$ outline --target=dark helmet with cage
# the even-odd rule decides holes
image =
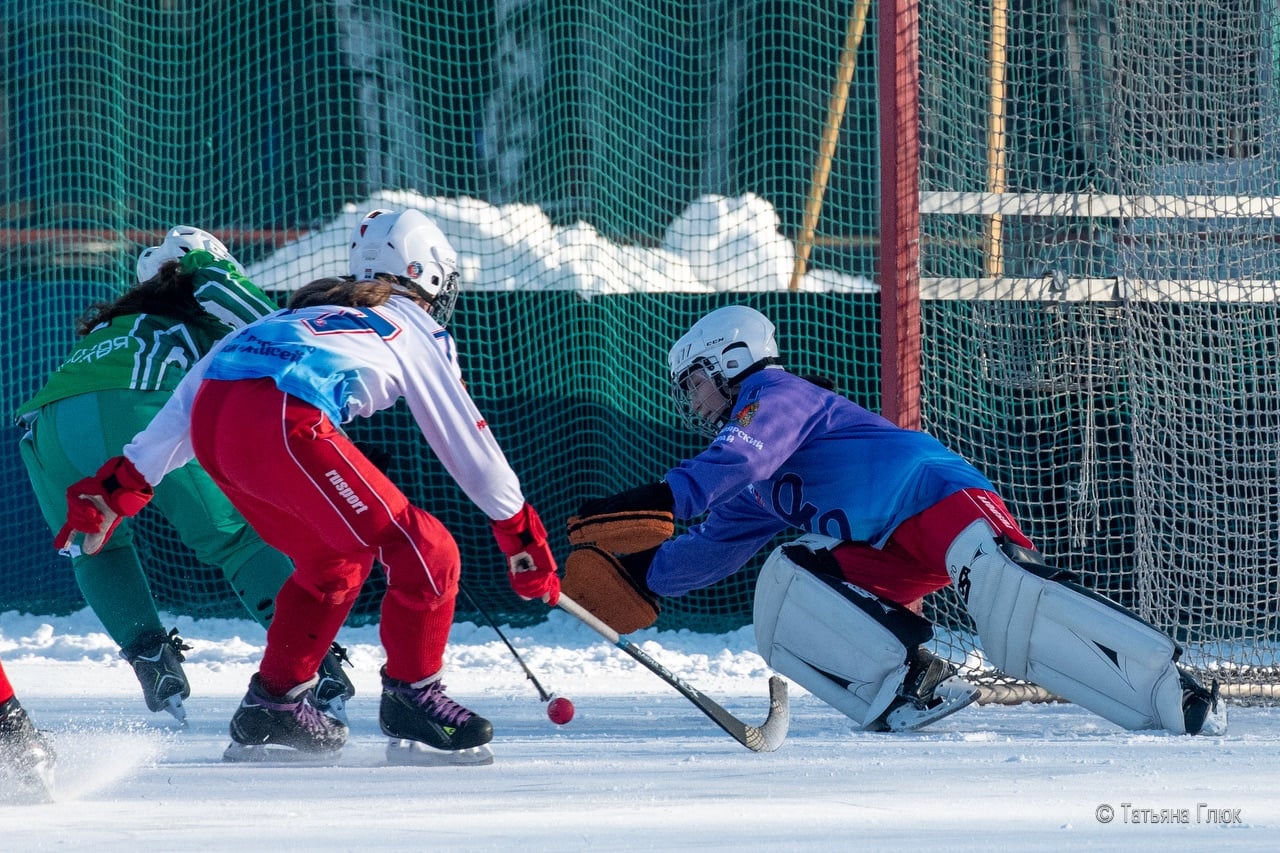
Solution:
[[[230,261],[243,275],[244,269],[220,240],[211,234],[198,228],[187,226],[176,226],[168,232],[160,245],[146,248],[140,254],[137,261],[137,277],[139,282],[146,282],[153,278],[165,263],[179,259],[189,252],[198,249],[208,251],[215,259]]]
[[[401,286],[429,302],[428,313],[444,327],[448,324],[454,309],[458,293],[458,271],[457,254],[441,230],[420,211],[409,209],[398,212],[380,209],[369,212],[353,230],[350,249],[350,274],[358,281],[370,281],[381,275],[393,276]]]
[[[714,310],[706,315],[674,344],[668,358],[674,399],[677,411],[691,427],[701,434],[714,437],[727,422],[741,382],[748,376],[778,361],[775,327],[764,315],[752,308],[735,305]]]

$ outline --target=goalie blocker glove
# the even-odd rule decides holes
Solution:
[[[76,532],[85,534],[80,546],[83,553],[93,555],[100,551],[123,518],[134,516],[144,508],[154,494],[152,487],[129,459],[118,455],[107,461],[93,476],[84,478],[69,486],[66,493],[68,506],[67,521],[59,531],[54,544],[59,551],[67,547]]]
[[[574,546],[593,545],[605,551],[617,554],[632,554],[656,547],[674,534],[673,495],[669,486],[664,482],[657,482],[632,489],[607,498],[589,501],[581,505],[577,513],[568,519],[568,540]]]
[[[558,603],[560,592],[560,579],[556,573],[557,565],[548,545],[546,531],[535,510],[526,502],[517,514],[506,520],[491,520],[490,524],[500,549],[507,558],[510,584],[515,593],[526,600],[540,599],[553,607]]]
[[[585,545],[572,551],[566,561],[563,593],[589,611],[619,634],[624,634],[654,625],[660,611],[657,597],[648,589],[645,578],[657,547],[619,557],[593,545]]]

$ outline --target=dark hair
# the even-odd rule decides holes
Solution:
[[[176,320],[192,326],[223,330],[223,324],[205,310],[194,296],[195,284],[194,276],[183,272],[177,261],[169,261],[162,265],[157,274],[147,281],[136,284],[115,300],[91,304],[76,322],[76,333],[83,337],[101,324],[108,323],[118,317],[142,314],[152,314]]]
[[[288,307],[293,309],[326,305],[353,307],[373,307],[384,304],[393,294],[407,296],[425,309],[430,307],[430,300],[407,288],[394,276],[380,274],[372,280],[357,281],[350,277],[328,277],[314,280],[295,291],[289,301]]]

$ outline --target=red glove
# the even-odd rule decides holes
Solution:
[[[150,501],[154,490],[129,459],[122,455],[108,460],[94,475],[73,483],[67,490],[68,513],[66,522],[57,534],[54,544],[59,551],[68,546],[76,532],[85,534],[80,546],[83,553],[91,555],[98,553],[106,543],[122,518],[135,516]]]
[[[516,594],[527,600],[539,599],[552,606],[557,605],[560,594],[560,581],[555,560],[547,543],[547,534],[539,517],[532,507],[526,502],[520,511],[509,519],[490,522],[499,547],[508,558],[510,583]]]

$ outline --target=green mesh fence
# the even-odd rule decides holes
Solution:
[[[702,312],[741,299],[769,313],[784,332],[784,352],[794,368],[824,373],[867,405],[878,405],[876,296],[818,285],[787,293],[791,235],[798,231],[851,3],[507,2],[456,5],[409,2],[100,2],[0,3],[3,32],[0,175],[4,235],[0,279],[15,304],[6,321],[2,403],[10,412],[35,391],[73,343],[73,319],[87,305],[129,285],[136,253],[176,223],[197,225],[220,235],[259,282],[279,296],[319,274],[341,272],[351,213],[402,201],[484,210],[498,225],[437,216],[463,256],[463,295],[454,323],[468,385],[552,532],[581,500],[652,480],[701,444],[677,425],[664,380],[665,350]],[[467,587],[482,605],[509,621],[540,619],[542,610],[511,595],[487,525],[431,456],[403,409],[353,425],[355,436],[394,453],[393,476],[413,499],[440,516],[460,540]],[[872,45],[868,40],[852,92],[811,265],[815,275],[872,277],[876,169]],[[745,271],[743,290],[700,265],[696,253],[674,263],[667,231],[691,206],[704,197],[760,200],[786,250],[777,265]],[[0,523],[15,558],[0,576],[0,609],[63,611],[83,606],[67,562],[53,553],[16,452],[17,429],[2,458],[15,506]],[[147,510],[139,520],[160,605],[190,615],[237,616],[237,605],[215,570],[195,563],[158,515]],[[748,622],[754,566],[719,587],[669,603],[662,624],[716,630]],[[488,233],[537,228],[520,257],[499,256]],[[376,618],[377,572],[353,618]],[[324,247],[300,262],[298,246]]]

